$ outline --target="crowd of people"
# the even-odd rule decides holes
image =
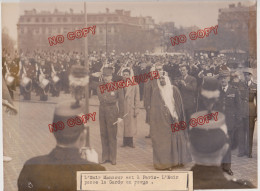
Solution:
[[[149,125],[150,131],[146,138],[151,138],[153,150],[153,161],[155,169],[162,170],[172,170],[177,167],[181,167],[193,160],[197,165],[193,170],[197,172],[212,170],[219,173],[219,169],[233,176],[231,168],[231,150],[238,148],[238,157],[246,156],[252,159],[253,136],[256,117],[256,85],[253,74],[254,60],[250,59],[239,60],[234,66],[234,59],[221,54],[212,55],[203,53],[192,56],[185,54],[163,54],[117,53],[113,51],[109,54],[93,52],[88,54],[89,72],[89,96],[97,95],[100,102],[99,109],[99,118],[102,149],[102,159],[100,164],[111,162],[112,165],[116,165],[117,151],[117,126],[122,124],[124,131],[122,147],[130,146],[135,149],[135,139],[137,132],[138,116],[142,103],[146,112],[145,122]],[[13,60],[6,51],[2,57],[3,69],[3,75],[12,99],[14,96],[14,92],[18,85],[25,100],[30,100],[32,91],[39,95],[41,101],[48,101],[48,95],[59,96],[61,91],[71,93],[70,80],[70,74],[73,66],[85,66],[85,58],[83,53],[75,52],[55,51],[51,52],[43,51],[36,51],[31,53],[16,53]],[[182,131],[172,132],[171,125],[180,121],[188,121],[195,116],[208,114],[214,111],[219,111],[218,121],[212,122],[199,128],[188,128]],[[118,88],[114,91],[106,91],[101,93],[99,86],[121,80],[134,79],[133,76],[139,76],[138,85],[130,85],[122,89]],[[158,71],[159,79],[149,80],[143,75],[153,71]],[[58,144],[63,146],[68,143],[61,140],[63,135],[55,135]],[[79,131],[72,140],[76,141],[83,132]],[[220,166],[216,169],[205,168],[205,166]],[[81,105],[74,106],[74,110]],[[224,179],[223,174],[218,175]]]

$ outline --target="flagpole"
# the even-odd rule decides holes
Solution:
[[[89,70],[88,53],[88,43],[87,38],[88,40],[87,36],[85,39],[84,37],[84,55],[85,59],[84,60],[84,64],[88,72],[88,75],[90,75]],[[89,82],[86,86],[85,91],[85,114],[88,114],[89,112]],[[87,13],[86,2],[84,2],[84,27],[87,27]],[[87,133],[86,146],[89,147],[90,145],[90,129],[88,125],[87,129]]]

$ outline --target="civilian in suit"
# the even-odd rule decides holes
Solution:
[[[189,121],[191,114],[195,112],[196,106],[196,102],[197,86],[197,82],[196,78],[188,74],[188,66],[184,64],[180,66],[180,70],[182,75],[179,79],[175,81],[176,86],[179,88],[182,98],[184,106],[184,111],[186,119],[186,122],[190,122]]]

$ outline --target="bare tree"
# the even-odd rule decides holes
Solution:
[[[8,29],[4,27],[2,30],[2,46],[3,50],[6,50],[7,52],[12,54],[13,52],[14,54],[14,49],[15,41],[10,37],[8,33]]]

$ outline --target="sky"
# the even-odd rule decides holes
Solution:
[[[93,13],[104,12],[106,8],[110,8],[110,12],[114,12],[115,9],[122,9],[131,11],[131,16],[152,16],[156,23],[170,21],[174,22],[177,27],[181,26],[186,27],[193,26],[197,26],[202,29],[208,27],[217,25],[218,13],[219,8],[227,8],[229,4],[234,3],[242,2],[242,5],[252,5],[255,1],[241,1],[234,0],[236,1],[167,1],[133,2],[87,2],[87,12]],[[23,14],[25,10],[31,10],[35,8],[38,11],[47,10],[52,12],[56,8],[61,11],[65,11],[69,12],[70,7],[76,12],[82,12],[84,8],[84,2],[53,2],[45,3],[39,2],[37,3],[2,3],[2,27],[7,29],[10,36],[15,40],[17,39],[17,24],[19,16]]]

